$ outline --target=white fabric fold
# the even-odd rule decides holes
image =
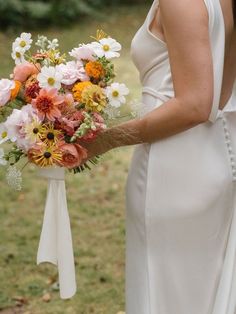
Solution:
[[[65,169],[58,167],[51,167],[49,168],[43,168],[39,170],[39,175],[48,179],[48,188],[43,223],[37,256],[37,264],[48,262],[58,266],[59,281],[60,289],[60,295],[62,299],[67,299],[72,297],[76,292],[76,282],[74,258],[70,222],[67,206],[66,192],[64,176],[65,176]]]

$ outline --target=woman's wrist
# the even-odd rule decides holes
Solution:
[[[107,144],[107,148],[108,150],[116,148],[123,146],[133,145],[138,144],[143,142],[141,134],[142,122],[141,120],[136,119],[121,124],[108,129],[103,132],[102,136],[101,136],[103,141]]]

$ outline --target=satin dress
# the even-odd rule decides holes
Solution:
[[[209,16],[209,29],[214,69],[214,98],[209,120],[183,132],[150,144],[140,144],[135,147],[129,170],[126,187],[126,309],[126,314],[236,314],[236,308],[236,182],[236,96],[234,91],[223,110],[218,109],[221,90],[224,64],[225,30],[223,14],[219,0],[204,0]],[[159,3],[155,0],[152,5],[144,23],[133,38],[131,46],[131,54],[134,62],[139,71],[142,85],[143,116],[174,96],[174,92],[167,47],[166,43],[151,33],[150,27]]]

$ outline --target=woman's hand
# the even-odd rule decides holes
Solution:
[[[88,161],[90,159],[103,154],[113,149],[118,147],[130,145],[134,145],[142,142],[140,138],[139,131],[140,128],[138,120],[131,120],[131,121],[119,125],[114,127],[103,130],[94,140],[88,142],[80,141],[80,145],[87,149],[87,154],[88,154],[87,158],[84,162]]]
[[[87,158],[82,162],[84,163],[91,159],[95,157],[103,154],[113,148],[110,142],[109,137],[109,129],[105,130],[99,134],[97,136],[94,140],[88,141],[80,141],[80,143],[79,144],[87,150]]]

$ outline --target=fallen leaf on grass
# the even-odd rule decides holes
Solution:
[[[49,277],[46,281],[47,284],[50,285],[54,284],[57,280],[57,275]]]
[[[50,302],[51,300],[51,295],[48,293],[47,293],[43,295],[42,300],[45,302]]]
[[[12,300],[16,301],[16,305],[19,306],[23,306],[23,305],[28,303],[28,299],[26,297],[22,296],[16,296],[12,297]]]

